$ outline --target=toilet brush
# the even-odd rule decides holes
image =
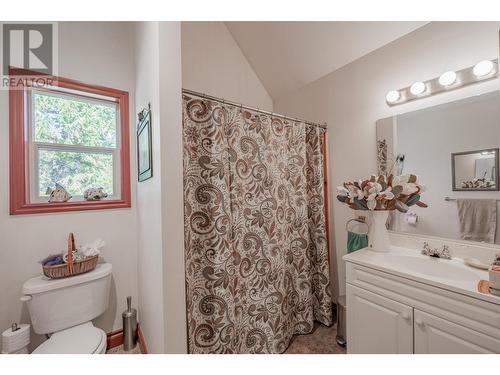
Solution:
[[[123,350],[128,351],[134,349],[136,345],[137,339],[137,310],[131,307],[131,296],[127,296],[127,309],[122,313],[123,329],[123,335],[124,339],[123,346]]]

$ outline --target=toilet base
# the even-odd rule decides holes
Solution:
[[[51,337],[35,349],[32,354],[105,354],[106,350],[107,340],[106,333],[102,330],[93,326],[92,322],[88,322],[83,324],[60,331],[51,335]]]

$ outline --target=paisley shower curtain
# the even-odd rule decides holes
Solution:
[[[331,297],[329,282],[329,265],[324,206],[323,151],[323,129],[300,122],[290,121],[231,105],[183,94],[186,280],[188,331],[188,344],[190,353],[281,353],[286,350],[293,335],[311,333],[315,320],[327,325],[332,324]]]

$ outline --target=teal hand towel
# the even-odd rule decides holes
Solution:
[[[348,253],[350,253],[368,246],[368,238],[367,234],[361,234],[355,233],[348,231],[347,250]]]

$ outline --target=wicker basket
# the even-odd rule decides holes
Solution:
[[[75,248],[74,239],[73,233],[70,233],[68,240],[68,254],[67,263],[63,264],[56,265],[50,266],[42,266],[44,275],[50,278],[55,279],[64,278],[81,274],[91,271],[96,267],[98,260],[99,255],[91,256],[79,261],[73,261],[72,253]]]

